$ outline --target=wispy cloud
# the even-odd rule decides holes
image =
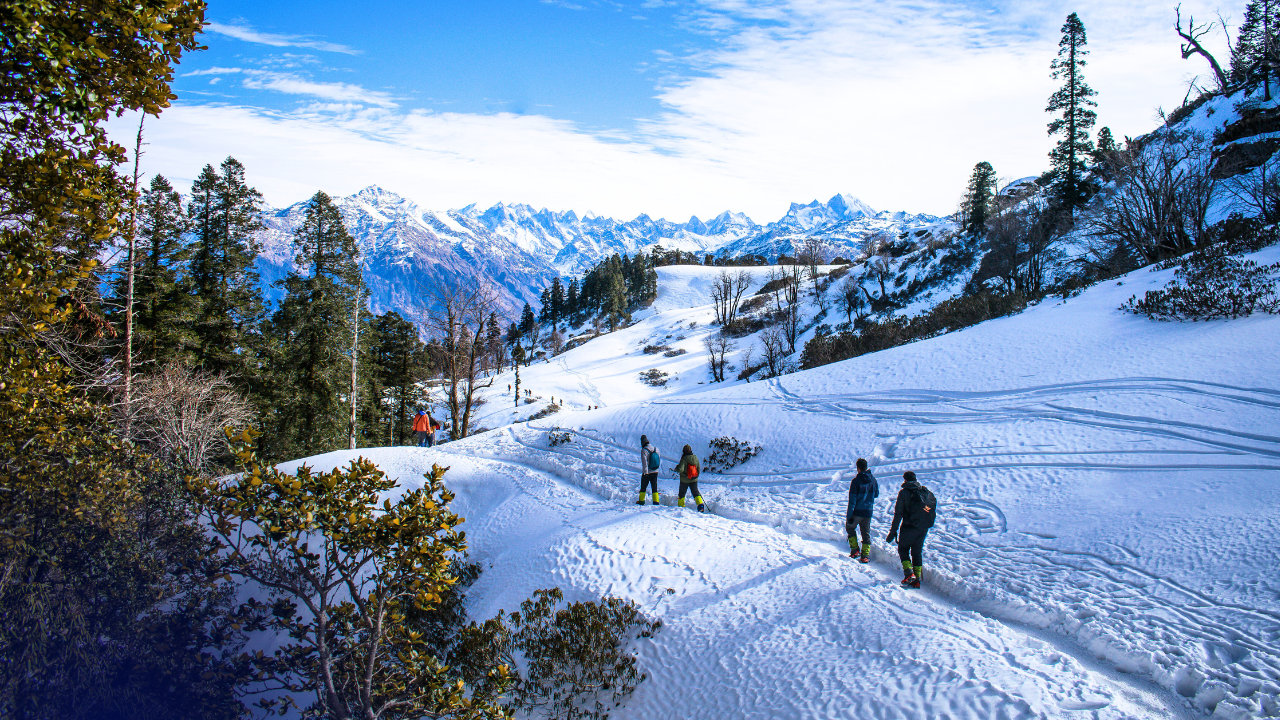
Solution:
[[[315,39],[305,36],[269,33],[256,30],[244,25],[232,25],[214,22],[205,25],[205,30],[243,41],[277,47],[298,47],[349,54],[359,54],[359,51],[348,46]]]
[[[589,133],[569,122],[534,115],[427,113],[401,110],[392,95],[342,83],[315,82],[298,76],[227,68],[200,71],[209,75],[243,73],[245,85],[323,100],[285,114],[247,107],[178,106],[149,126],[150,158],[165,174],[193,173],[211,158],[234,154],[272,201],[281,204],[307,197],[317,187],[342,194],[376,182],[437,208],[506,200],[629,217],[641,212],[678,218],[742,209],[761,222],[778,218],[790,203],[850,192],[877,208],[944,213],[952,211],[974,164],[986,160],[1007,178],[1038,174],[1047,166],[1046,99],[1055,88],[1048,69],[1067,10],[1051,0],[996,0],[996,5],[936,0],[702,0],[684,9],[683,22],[715,38],[714,49],[679,59],[657,91],[665,111],[628,129]],[[1099,125],[1109,125],[1118,137],[1152,130],[1153,107],[1180,103],[1188,78],[1204,69],[1178,55],[1170,8],[1160,0],[1141,0],[1120,6],[1095,0],[1075,4],[1088,29],[1091,52],[1085,77],[1099,92]],[[1183,14],[1213,15],[1199,0],[1184,0]]]

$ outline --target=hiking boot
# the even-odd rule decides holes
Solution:
[[[640,500],[635,503],[636,504],[640,506],[644,506],[645,505],[645,501],[644,500]]]
[[[921,579],[917,576],[912,576],[909,583],[907,583],[910,588],[917,589],[921,588]]]
[[[706,508],[705,504],[698,504],[697,508],[698,512],[702,513],[706,513]]]
[[[860,563],[866,564],[870,562],[869,555],[862,554],[864,555],[856,555],[858,556],[851,555],[851,557],[857,557]]]

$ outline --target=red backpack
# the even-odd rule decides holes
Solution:
[[[686,464],[686,478],[689,480],[695,480],[699,475],[699,469],[698,465],[694,464]]]

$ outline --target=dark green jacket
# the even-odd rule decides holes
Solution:
[[[680,463],[676,466],[676,471],[679,475],[681,483],[696,482],[701,476],[700,464],[696,455],[690,453],[682,457]],[[699,467],[699,476],[692,481],[687,478],[688,466]]]

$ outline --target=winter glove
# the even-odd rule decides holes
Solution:
[[[896,533],[891,532],[885,537],[886,543],[894,543],[896,539]]]

